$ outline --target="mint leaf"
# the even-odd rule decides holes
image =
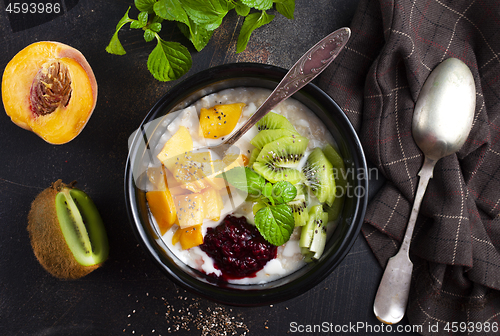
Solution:
[[[242,3],[248,6],[258,10],[264,10],[264,11],[269,9],[272,8],[273,2],[273,0],[242,0]]]
[[[267,206],[258,210],[255,216],[255,223],[257,228],[263,237],[270,243],[276,246],[282,245],[288,241],[294,229],[294,219],[291,207],[285,204],[281,204],[276,206]]]
[[[156,33],[160,32],[162,26],[161,23],[157,22],[153,22],[155,23],[152,23],[147,27],[154,32],[156,32]]]
[[[295,186],[289,182],[287,181],[277,181],[273,186],[272,192],[272,196],[274,199],[276,204],[282,204],[287,203],[291,201],[295,198],[297,194],[297,190]]]
[[[130,6],[122,18],[118,23],[116,27],[116,30],[111,39],[109,44],[108,45],[105,50],[109,53],[118,55],[122,55],[126,54],[126,52],[118,38],[118,33],[120,29],[127,23],[135,21],[128,16],[128,15],[130,8]]]
[[[150,29],[146,29],[144,32],[144,38],[146,42],[148,42],[152,41],[155,37],[155,32]]]
[[[144,27],[146,25],[144,25],[138,20],[133,20],[130,25],[130,28],[136,29],[140,29]]]
[[[197,51],[201,51],[209,41],[214,31],[205,29],[204,26],[198,25],[189,17],[182,3],[178,0],[160,0],[154,7],[156,14],[164,19],[179,22],[178,26],[182,33],[190,40]]]
[[[218,28],[226,14],[235,7],[232,2],[225,0],[183,0],[182,4],[190,19],[197,24],[204,26],[205,29],[210,30],[214,30]]]
[[[143,28],[144,27],[147,25],[148,21],[148,13],[146,12],[140,12],[138,16],[138,20]]]
[[[176,80],[189,71],[192,64],[191,56],[186,47],[176,42],[164,41],[156,35],[158,42],[156,46],[148,57],[147,66],[149,70],[157,80],[162,81]]]
[[[251,8],[240,1],[236,1],[235,4],[235,10],[238,15],[243,16],[247,16],[249,13]]]
[[[137,9],[142,12],[146,12],[150,14],[154,13],[153,7],[157,0],[135,0],[134,2]]]
[[[294,19],[295,1],[296,0],[283,0],[281,1],[276,1],[276,10],[281,14],[284,16],[289,19]]]
[[[274,15],[270,15],[265,12],[255,13],[250,14],[246,17],[239,34],[237,44],[237,48],[236,52],[239,53],[245,50],[251,35],[254,30],[264,25],[270,23],[274,19]]]
[[[178,24],[179,28],[186,38],[190,40],[197,51],[201,51],[208,43],[213,34],[213,30],[208,30],[199,25],[198,25],[189,19],[189,24],[185,24],[180,22]]]
[[[276,204],[275,203],[273,198],[273,194],[272,189],[273,191],[273,186],[272,184],[268,182],[268,184],[267,182],[262,190],[262,195],[267,198],[272,205]]]
[[[166,20],[182,22],[188,24],[189,21],[188,16],[181,3],[179,0],[161,0],[154,4],[154,11],[157,15]]]

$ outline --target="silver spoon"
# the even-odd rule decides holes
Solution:
[[[422,88],[415,106],[412,125],[412,133],[415,141],[424,154],[424,162],[419,174],[420,178],[412,210],[402,245],[398,253],[389,260],[385,270],[376,295],[374,305],[374,313],[380,321],[389,324],[398,323],[404,316],[407,304],[413,265],[409,257],[409,248],[420,205],[429,181],[432,177],[435,164],[440,158],[453,154],[461,148],[467,138],[471,128],[474,116],[476,96],[473,76],[468,66],[460,60],[453,58],[449,58],[437,66],[431,73]]]
[[[236,143],[246,132],[269,112],[281,102],[291,96],[319,75],[337,56],[346,44],[350,37],[352,31],[347,27],[336,30],[325,37],[308,50],[291,68],[270,95],[251,117],[235,132],[221,144],[215,146],[211,146],[210,150],[220,157],[223,157],[230,147]]]

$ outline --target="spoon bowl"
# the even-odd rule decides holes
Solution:
[[[409,257],[410,243],[420,206],[436,162],[443,157],[453,154],[461,148],[467,138],[473,123],[476,99],[474,79],[468,66],[458,59],[450,58],[438,65],[430,74],[423,86],[415,106],[412,124],[412,132],[415,142],[424,154],[424,162],[419,174],[420,178],[412,210],[403,241],[398,253],[389,260],[385,270],[376,295],[374,305],[374,313],[381,322],[389,324],[398,323],[404,316],[408,299],[413,265]]]
[[[475,86],[472,74],[466,64],[455,58],[449,58],[443,62],[430,74],[421,91],[414,110],[412,126],[412,132],[414,140],[425,155],[434,160],[453,154],[461,148],[467,138],[473,122],[475,103]]]

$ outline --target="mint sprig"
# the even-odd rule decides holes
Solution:
[[[296,187],[287,181],[279,181],[274,184],[265,180],[263,177],[248,167],[235,167],[217,177],[222,177],[229,183],[236,188],[247,193],[250,199],[258,203],[261,207],[255,214],[255,225],[263,237],[270,243],[277,246],[282,245],[288,241],[293,231],[295,225],[295,221],[291,206],[286,204],[296,198],[297,192]]]
[[[292,20],[295,7],[295,0],[135,0],[134,3],[139,12],[137,20],[129,17],[130,6],[124,16],[118,23],[115,32],[105,50],[109,53],[123,56],[126,52],[118,36],[119,31],[129,22],[132,29],[143,29],[145,42],[150,42],[157,38],[157,45],[148,58],[148,69],[157,80],[164,81],[169,81],[178,79],[190,70],[192,63],[191,56],[187,48],[179,43],[166,41],[159,36],[163,20],[175,21],[181,31],[189,40],[199,53],[209,42],[215,30],[219,28],[225,17],[230,11],[235,10],[236,14],[245,18],[238,37],[236,48],[236,52],[240,53],[246,49],[252,33],[261,26],[268,24],[274,19],[275,15],[267,13],[274,10]]]

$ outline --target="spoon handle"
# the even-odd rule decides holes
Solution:
[[[433,170],[437,160],[430,159],[425,157],[424,163],[419,173],[420,178],[412,210],[405,234],[403,242],[398,253],[389,259],[377,292],[374,303],[374,312],[376,316],[381,322],[389,324],[398,323],[404,316],[407,304],[410,287],[413,265],[409,257],[409,251],[411,240],[421,203],[429,181],[433,174]]]
[[[351,30],[347,27],[338,29],[321,40],[304,54],[287,73],[270,95],[258,109],[247,121],[243,126],[224,142],[227,145],[232,145],[244,134],[264,116],[281,102],[295,93],[311,81],[325,69],[337,56],[350,38]]]

